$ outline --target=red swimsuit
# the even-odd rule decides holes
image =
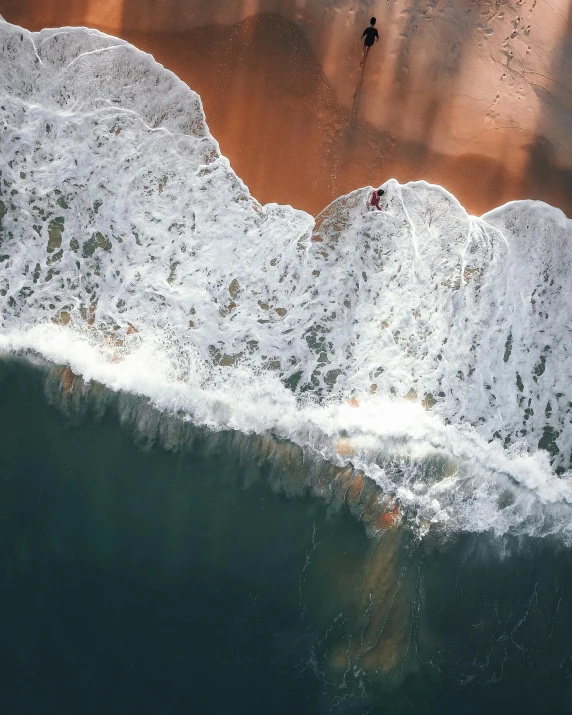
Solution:
[[[377,191],[374,191],[370,199],[370,205],[375,206],[378,210],[382,210],[379,204],[380,198],[381,198],[377,193]]]

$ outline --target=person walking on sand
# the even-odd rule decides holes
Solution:
[[[374,43],[379,41],[379,34],[377,28],[375,27],[376,23],[376,17],[371,17],[370,24],[363,32],[361,37],[364,38],[364,62],[370,49]]]
[[[385,193],[383,189],[374,190],[367,202],[367,207],[372,207],[377,209],[381,211],[382,209],[379,203],[381,198]]]

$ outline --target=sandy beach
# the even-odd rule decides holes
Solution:
[[[572,215],[572,43],[568,1],[520,0],[513,4],[491,0],[461,0],[454,4],[440,1],[400,0],[369,4],[357,10],[346,0],[251,0],[184,3],[180,0],[145,1],[136,5],[128,0],[82,1],[66,7],[51,0],[0,0],[0,12],[6,20],[35,31],[47,26],[86,25],[124,38],[152,55],[201,95],[209,127],[234,168],[260,202],[288,203],[315,214],[336,197],[364,185],[379,185],[392,176],[402,182],[421,179],[444,185],[471,213],[480,214],[510,200],[525,198],[544,200]],[[381,38],[362,67],[360,35],[372,12],[376,12]]]

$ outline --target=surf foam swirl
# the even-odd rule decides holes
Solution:
[[[571,456],[570,263],[571,222],[558,209],[533,201],[510,203],[480,218],[471,217],[446,190],[422,182],[385,184],[387,200],[383,212],[366,211],[367,187],[335,201],[315,219],[288,206],[260,205],[233,171],[208,131],[199,97],[172,74],[130,44],[81,27],[33,32],[0,22],[0,242],[1,351],[35,351],[109,387],[148,395],[157,406],[209,427],[261,433],[269,430],[337,463],[350,460],[400,499],[423,529],[433,522],[461,529],[570,534]]]

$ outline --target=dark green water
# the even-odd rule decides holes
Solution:
[[[200,441],[174,455],[158,447],[142,451],[111,407],[102,418],[71,421],[45,399],[45,371],[5,360],[0,366],[0,662],[0,713],[20,714],[155,713],[162,715],[237,713],[568,713],[572,706],[572,553],[553,541],[502,542],[487,535],[430,536],[419,543],[407,529],[390,529],[378,540],[367,539],[362,525],[345,508],[335,511],[313,497],[293,499],[272,491],[268,479],[250,479],[243,459],[233,458],[230,435]]]

